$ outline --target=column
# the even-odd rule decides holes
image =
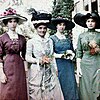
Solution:
[[[100,0],[97,0],[98,12],[100,15]]]
[[[92,8],[91,2],[93,1],[89,0],[88,0],[89,10],[90,13],[92,11],[91,7]]]

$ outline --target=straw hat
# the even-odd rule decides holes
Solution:
[[[3,23],[4,20],[11,18],[18,18],[19,20],[18,24],[21,24],[25,21],[27,21],[27,18],[20,15],[15,12],[17,11],[11,8],[6,9],[3,13],[0,14],[0,21]]]

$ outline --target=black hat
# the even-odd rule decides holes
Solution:
[[[75,24],[71,21],[65,18],[59,17],[55,18],[52,18],[51,21],[52,27],[51,25],[52,28],[50,29],[56,30],[57,28],[56,29],[57,24],[64,22],[66,26],[65,29],[66,30],[70,30],[75,27]]]
[[[86,21],[87,19],[92,18],[96,21],[96,27],[94,28],[99,29],[100,27],[100,16],[96,13],[87,13],[86,15],[79,13],[77,13],[74,17],[74,19],[75,23],[85,28],[87,28]]]
[[[31,20],[33,24],[35,27],[35,28],[42,24],[47,26],[49,28],[48,26],[50,23],[52,16],[51,14],[46,13],[42,12],[41,14],[41,12],[33,11],[32,14],[32,16]]]
[[[18,18],[19,19],[18,24],[21,24],[25,21],[27,21],[27,18],[20,15],[15,12],[17,11],[11,8],[7,8],[7,10],[6,8],[4,12],[0,14],[0,19],[2,22],[3,24],[3,20],[5,20],[11,18]]]

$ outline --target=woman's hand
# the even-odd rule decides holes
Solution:
[[[77,66],[77,76],[81,77],[82,76],[82,72],[80,66]]]
[[[66,53],[69,57],[71,61],[72,59],[73,61],[73,59],[75,55],[73,51],[71,50],[67,50]]]
[[[0,82],[2,83],[6,83],[7,82],[7,78],[3,70],[3,63],[0,63]]]
[[[7,82],[7,78],[3,71],[0,71],[0,75],[1,73],[0,78],[0,82],[2,83],[6,83]],[[0,68],[0,70],[1,70],[1,69]]]
[[[58,70],[56,70],[56,74],[58,77]]]
[[[42,63],[44,64],[45,63],[49,64],[51,60],[52,59],[47,56],[43,56],[42,59]]]
[[[77,76],[80,77],[82,76],[82,73],[80,65],[81,59],[79,58],[77,58]]]
[[[24,61],[24,65],[26,76],[27,79],[28,77],[28,62]]]
[[[100,48],[97,46],[95,49],[96,54],[97,53],[100,52]]]
[[[92,48],[96,48],[97,46],[97,44],[95,40],[91,40],[93,41],[90,41],[89,46]]]
[[[73,59],[75,55],[72,50],[68,50],[66,51],[64,52],[66,53],[62,54],[61,58],[73,60]]]
[[[76,77],[77,83],[79,83],[79,80],[82,75],[82,73],[80,65],[81,59],[79,58],[78,57],[76,63],[77,61],[77,71],[76,69],[77,76],[76,74],[77,79]]]

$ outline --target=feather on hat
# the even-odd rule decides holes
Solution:
[[[49,29],[51,27],[48,27],[50,24],[50,20],[51,22],[52,15],[44,12],[40,13],[42,12],[38,12],[34,10],[33,12],[32,10],[32,16],[31,20],[33,24],[35,27],[35,28],[41,24],[42,24],[46,25]]]

